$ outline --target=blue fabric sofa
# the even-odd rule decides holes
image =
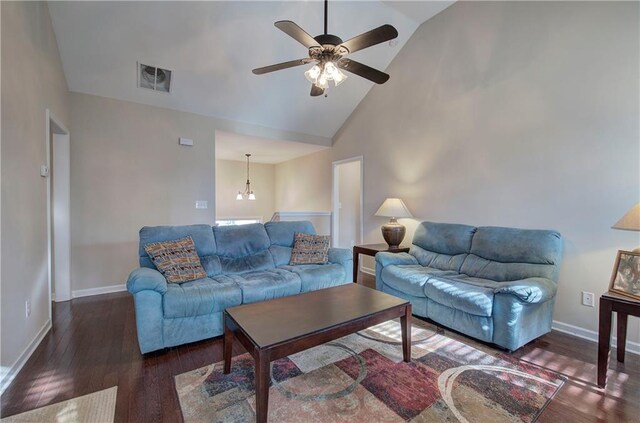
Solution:
[[[133,294],[139,345],[142,353],[213,337],[223,334],[222,312],[228,307],[286,296],[349,283],[352,278],[352,254],[350,250],[331,248],[329,252],[329,263],[290,266],[289,262],[294,240],[294,232],[316,234],[311,222],[303,221],[214,227],[202,225],[145,227],[140,230],[139,257],[140,267],[130,274],[127,284],[128,291]],[[163,275],[157,270],[143,248],[148,243],[178,239],[188,235],[193,238],[197,251],[208,277],[180,284],[168,284]]]
[[[414,313],[475,338],[498,345],[511,351],[550,331],[563,246],[563,240],[558,232],[546,230],[532,230],[496,227],[476,227],[458,224],[422,222],[416,230],[409,253],[376,253],[376,286],[378,290],[409,300],[412,304]]]

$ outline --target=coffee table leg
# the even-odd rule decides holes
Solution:
[[[229,328],[226,313],[224,316],[224,330],[223,349],[224,367],[223,374],[229,374],[231,369],[232,349],[234,336],[233,331]]]
[[[402,345],[403,349],[403,358],[405,362],[411,362],[411,328],[412,312],[412,308],[411,304],[408,304],[405,309],[405,315],[401,316]]]
[[[258,351],[255,358],[256,404],[256,423],[266,423],[268,414],[268,399],[270,380],[270,359],[267,351]]]

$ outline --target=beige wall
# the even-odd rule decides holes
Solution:
[[[216,194],[216,218],[259,217],[265,222],[269,221],[275,211],[274,205],[275,197],[275,165],[271,164],[251,163],[250,168],[250,174],[251,188],[256,196],[256,200],[252,201],[246,200],[238,201],[236,198],[238,191],[244,191],[246,180],[246,161],[216,160],[215,184]]]
[[[640,199],[639,88],[639,3],[513,2],[458,2],[421,26],[387,69],[392,78],[384,86],[374,87],[337,134],[330,157],[307,156],[304,161],[287,163],[287,175],[303,174],[310,180],[329,177],[331,161],[364,154],[365,194],[365,242],[381,242],[380,227],[386,219],[372,216],[386,196],[401,197],[417,219],[404,221],[411,235],[418,220],[535,228],[555,228],[565,237],[565,251],[554,320],[597,331],[597,309],[581,306],[581,290],[599,294],[606,291],[617,249],[640,245],[639,233],[611,230],[611,225]],[[640,341],[637,318],[630,321],[629,338]],[[325,204],[330,204],[326,195],[318,194]],[[296,191],[287,195],[295,199]],[[290,188],[303,188],[291,183]]]
[[[299,139],[297,134],[145,105],[85,94],[71,93],[71,188],[72,290],[77,294],[99,293],[101,289],[122,286],[131,271],[138,266],[138,232],[141,227],[153,225],[175,225],[201,223],[213,224],[216,209],[215,192],[215,130],[234,131],[244,134],[279,139]],[[179,146],[179,136],[194,139],[194,147]],[[233,184],[234,193],[243,186],[245,177],[243,171],[240,180]],[[195,209],[196,200],[208,201],[208,209]],[[263,213],[270,213],[274,206],[266,204]],[[257,197],[263,195],[256,190]]]
[[[1,356],[2,376],[12,367],[49,320],[47,265],[47,231],[46,190],[48,179],[40,177],[39,166],[46,163],[46,145],[45,110],[49,109],[65,125],[69,126],[68,93],[46,2],[1,2],[1,61],[2,65],[1,98],[2,105],[1,140],[1,206],[2,244],[0,293],[1,299]],[[31,316],[25,317],[25,300],[31,300]]]
[[[90,95],[71,93],[72,126],[71,151],[72,285],[73,291],[124,284],[129,273],[138,265],[137,255],[138,231],[143,226],[202,223],[213,224],[215,207],[214,188],[215,168],[214,145],[215,126],[206,117]],[[179,146],[178,137],[193,138],[194,147]],[[208,201],[209,209],[195,209],[196,200]]]
[[[331,176],[332,150],[328,149],[292,160],[277,164],[275,168],[275,179],[276,183],[275,198],[275,208],[279,211],[319,211],[323,212],[331,210]]]

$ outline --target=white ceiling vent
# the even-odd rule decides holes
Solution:
[[[171,90],[172,71],[170,70],[144,64],[138,62],[138,87],[156,91],[169,93]]]

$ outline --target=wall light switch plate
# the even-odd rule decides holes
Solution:
[[[207,201],[200,200],[195,202],[195,208],[198,209],[207,209],[208,207],[208,201]]]
[[[193,146],[194,144],[193,140],[191,139],[180,137],[179,140],[179,144],[185,146]]]
[[[28,318],[30,316],[31,312],[31,305],[30,300],[26,300],[25,303],[25,316]]]
[[[594,307],[595,303],[594,302],[594,294],[590,292],[587,292],[583,291],[582,294],[582,305],[590,307]]]

